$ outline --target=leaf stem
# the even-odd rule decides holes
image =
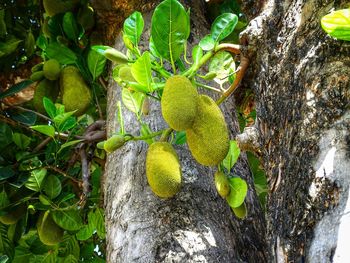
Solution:
[[[206,85],[195,81],[195,83],[196,85],[204,88],[210,90],[221,93],[223,92],[219,89]]]
[[[173,129],[171,128],[169,128],[165,130],[162,135],[159,141],[163,142],[167,141],[167,140],[169,136],[173,131]]]
[[[145,140],[150,139],[163,134],[166,130],[160,130],[162,131],[155,132],[145,136],[138,136],[132,137],[128,140],[140,141],[138,140]]]

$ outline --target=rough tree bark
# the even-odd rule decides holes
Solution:
[[[184,182],[181,192],[177,194],[175,198],[168,200],[161,200],[152,193],[146,179],[145,172],[145,157],[148,146],[144,143],[139,142],[128,144],[121,149],[108,156],[106,168],[105,191],[105,208],[106,214],[108,262],[255,262],[266,262],[265,235],[265,226],[262,212],[254,191],[252,178],[245,158],[241,158],[235,168],[235,172],[245,178],[249,184],[249,193],[246,201],[249,212],[247,219],[242,221],[235,218],[226,202],[217,195],[213,182],[213,169],[204,167],[195,162],[191,156],[186,146],[176,147],[181,162]],[[208,31],[209,26],[205,20],[203,1],[188,1],[191,8],[192,30],[190,42],[195,43]],[[120,88],[111,80],[108,93],[109,104],[108,111],[108,133],[112,134],[118,127],[116,119],[116,103],[120,98]],[[153,103],[147,120],[152,130],[156,131],[165,127],[160,111],[159,103]],[[231,130],[232,139],[238,130],[235,113],[233,99],[222,107]],[[137,134],[139,128],[133,114],[124,109],[123,114],[128,133]],[[146,31],[142,40],[142,45],[147,44],[151,17],[149,13],[144,15],[146,20]],[[118,36],[115,47],[123,51],[122,39]]]
[[[311,262],[346,262],[348,238],[344,235],[350,224],[349,210],[350,156],[350,115],[349,111],[350,91],[350,44],[345,42],[333,40],[324,33],[320,26],[320,19],[332,9],[345,7],[345,1],[293,0],[275,0],[255,1],[249,0],[242,3],[246,14],[252,19],[247,29],[242,35],[242,43],[247,45],[246,55],[251,61],[248,73],[243,81],[244,85],[254,90],[257,109],[257,124],[243,135],[238,137],[241,144],[254,151],[260,158],[268,177],[269,191],[267,210],[264,220],[257,202],[245,158],[240,160],[236,171],[248,181],[250,188],[247,200],[249,213],[248,219],[243,221],[236,220],[223,200],[218,197],[213,188],[212,171],[195,163],[185,148],[176,147],[183,165],[184,183],[182,191],[172,200],[159,200],[152,194],[146,182],[144,164],[147,146],[141,143],[129,144],[123,149],[108,157],[105,192],[108,256],[108,262]],[[208,29],[200,1],[192,1],[192,26],[195,30],[191,37],[191,42],[196,42]],[[109,86],[109,133],[113,132],[118,126],[115,120],[115,102],[121,98],[119,88],[113,82]],[[223,107],[234,137],[237,132],[233,101],[228,101]],[[160,117],[159,106],[154,104],[148,121],[155,131],[165,126]],[[124,111],[128,131],[134,133],[137,129],[132,115]],[[116,46],[121,48],[119,36]],[[248,136],[248,143],[243,141]]]
[[[260,156],[269,180],[269,193],[267,209],[267,232],[270,262],[349,262],[349,244],[350,208],[349,190],[350,176],[350,137],[349,133],[350,123],[349,105],[350,97],[350,42],[337,41],[327,36],[321,29],[320,19],[333,8],[337,9],[349,7],[348,1],[288,0],[270,0],[268,1],[245,1],[245,10],[253,19],[242,37],[243,42],[248,44],[247,54],[252,61],[244,83],[255,90],[258,121],[250,134],[258,134],[255,139],[260,148]]]

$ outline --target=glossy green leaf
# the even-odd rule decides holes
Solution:
[[[161,56],[157,49],[156,48],[156,47],[153,41],[152,36],[149,41],[149,45],[150,53],[155,57],[160,58]]]
[[[5,20],[5,9],[1,9],[0,12],[0,37],[2,38],[6,36],[7,32],[7,28]]]
[[[144,52],[142,56],[137,59],[135,63],[132,64],[131,71],[133,76],[138,83],[142,85],[147,87],[148,91],[151,91],[151,84],[152,82],[150,53],[148,51]]]
[[[321,19],[321,23],[322,27],[326,33],[335,38],[342,40],[350,41],[350,8],[346,9],[343,9],[331,12],[331,13],[325,16]]]
[[[200,60],[203,56],[203,49],[198,45],[197,45],[193,47],[192,52],[192,57],[193,63],[192,67],[197,67],[200,61]]]
[[[26,149],[29,145],[31,141],[30,137],[29,137],[24,134],[18,133],[14,133],[12,136],[13,142],[22,150]]]
[[[18,45],[24,40],[18,40],[17,38],[13,37],[12,37],[7,40],[8,41],[0,42],[0,58],[4,56],[6,56],[12,53],[17,50]]]
[[[55,59],[61,64],[65,65],[71,64],[75,64],[77,61],[77,57],[75,53],[70,49],[66,46],[58,43],[56,42],[52,42],[47,46],[46,51],[47,56],[51,59]]]
[[[239,156],[240,156],[240,149],[238,146],[237,141],[230,141],[230,146],[229,151],[227,155],[223,161],[224,162],[222,162],[225,168],[229,171],[230,171],[233,166],[234,166],[237,161]]]
[[[124,22],[123,28],[123,32],[133,44],[135,46],[137,46],[140,40],[140,37],[142,33],[144,26],[144,21],[141,13],[137,11],[136,11],[130,15]]]
[[[176,132],[175,138],[175,142],[173,142],[177,145],[181,145],[186,143],[186,132],[184,131],[180,131]]]
[[[0,258],[0,263],[5,263],[9,262],[9,257],[6,255],[1,255]]]
[[[10,127],[5,123],[4,122],[0,122],[0,149],[4,148],[5,147],[12,142],[12,131]]]
[[[10,241],[8,237],[7,226],[3,224],[0,224],[0,254],[4,254],[8,256],[9,256],[10,259],[12,259],[14,255],[14,249],[13,245]]]
[[[65,257],[63,262],[61,263],[76,263],[80,262],[78,260],[74,255],[71,254]]]
[[[31,126],[32,129],[44,134],[48,136],[53,138],[55,134],[55,130],[53,126],[45,125],[38,125],[34,126]]]
[[[216,18],[211,27],[211,35],[214,41],[218,42],[222,40],[232,33],[234,29],[238,22],[238,18],[237,15],[230,13],[225,13]]]
[[[14,176],[15,174],[15,172],[12,166],[6,166],[4,167],[0,167],[0,181]]]
[[[43,168],[41,169],[37,169],[32,171],[30,175],[30,176],[25,184],[25,187],[33,191],[38,192],[42,189],[43,183],[47,173],[47,170]]]
[[[26,88],[34,82],[30,80],[25,80],[23,81],[18,83],[14,85],[5,91],[1,93],[0,94],[0,99],[4,99],[6,97],[11,96]]]
[[[77,41],[79,37],[79,30],[78,25],[74,16],[72,12],[66,12],[63,17],[63,24],[62,22],[63,29],[68,39],[72,40],[73,41]]]
[[[11,119],[12,119],[19,122],[27,125],[30,126],[35,124],[37,119],[37,115],[33,112],[18,112],[15,114],[11,114]]]
[[[107,59],[102,55],[96,51],[92,49],[91,49],[88,54],[87,63],[88,61],[88,66],[89,70],[93,77],[93,80],[95,80],[103,73],[106,63]]]
[[[122,91],[122,101],[125,107],[136,114],[139,115],[139,113],[141,109],[143,100],[145,95],[139,92],[134,92],[130,91],[126,88],[123,88]]]
[[[18,246],[15,248],[15,252],[14,261],[13,259],[12,263],[25,263],[29,262],[29,260],[33,255],[34,254],[30,251],[29,247]],[[28,246],[27,244],[26,246]]]
[[[239,177],[230,177],[229,180],[230,188],[230,192],[226,199],[229,205],[234,208],[238,207],[243,203],[247,193],[248,188],[247,184],[244,180]]]
[[[180,57],[184,50],[184,45],[187,40],[189,36],[190,30],[189,16],[184,7],[176,0],[165,0],[155,8],[152,18],[151,35],[155,46],[157,50],[161,56],[169,61],[176,61]]]
[[[72,140],[74,141],[69,141],[61,145],[61,147],[59,151],[58,152],[58,153],[65,148],[66,148],[73,145],[77,144],[82,141],[84,140]]]
[[[70,255],[74,256],[75,258],[79,259],[80,255],[80,247],[75,235],[73,235],[65,234],[63,238],[63,242],[60,243],[60,251],[59,256],[66,258],[66,257],[70,257]]]
[[[215,76],[214,81],[221,85],[225,84],[224,83],[229,81],[228,75],[233,72],[235,71],[235,63],[230,53],[225,51],[221,51],[217,53],[216,53],[214,57],[210,60],[209,67],[209,71],[211,72],[215,72],[216,74],[216,78]]]
[[[106,234],[104,219],[104,213],[102,209],[101,208],[96,208],[94,211],[90,211],[88,215],[89,224],[90,224],[96,229],[98,236],[102,239],[104,239]]]
[[[76,238],[81,241],[83,241],[89,239],[93,234],[95,230],[95,228],[90,224],[86,225],[83,225],[85,226],[81,228],[77,234],[76,232]]]
[[[79,211],[75,209],[70,209],[72,210],[58,210],[52,211],[52,217],[56,224],[60,226],[62,228],[66,230],[73,231],[79,230],[83,225],[81,215],[80,217]]]
[[[205,37],[201,39],[198,45],[205,51],[209,51],[213,49],[215,46],[215,42],[211,35],[206,35]]]
[[[56,198],[61,192],[62,188],[61,182],[60,181],[58,177],[54,175],[50,175],[46,177],[43,186],[43,190],[46,195],[52,199]]]
[[[56,106],[54,104],[49,98],[45,97],[43,99],[43,105],[47,113],[50,117],[52,120],[56,115]]]
[[[30,31],[29,31],[26,36],[24,45],[26,54],[29,58],[32,54],[33,55],[35,48],[35,44],[36,44],[34,36],[32,32]]]

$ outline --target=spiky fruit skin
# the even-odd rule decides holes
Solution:
[[[124,145],[125,141],[124,136],[120,135],[114,135],[111,137],[106,141],[104,143],[103,147],[106,152],[110,153],[116,150],[122,146]]]
[[[61,70],[61,67],[59,63],[56,59],[50,59],[44,63],[43,70],[44,75],[47,79],[52,80],[56,80],[59,78]]]
[[[11,225],[17,223],[22,217],[25,213],[26,211],[26,207],[24,204],[20,204],[22,205],[19,205],[7,214],[2,216],[0,216],[0,222],[6,225]]]
[[[149,147],[146,159],[146,173],[148,182],[152,190],[158,197],[163,198],[171,198],[180,190],[181,186],[181,168],[178,157],[173,147],[169,143],[165,142],[155,142]]]
[[[60,84],[62,99],[62,103],[64,104],[66,112],[77,110],[75,114],[77,116],[82,115],[90,105],[92,96],[90,91],[79,71],[76,67],[72,66],[68,66],[63,69],[61,73]]]
[[[45,113],[45,109],[43,103],[43,98],[46,97],[53,101],[54,103],[56,99],[57,99],[59,91],[58,83],[56,81],[52,81],[45,79],[41,80],[36,88],[33,99],[33,105],[36,110],[41,113]]]
[[[37,222],[37,229],[40,240],[42,243],[51,246],[55,245],[62,241],[64,232],[64,230],[57,225],[52,218],[50,214],[50,210],[45,212],[40,214],[40,215]]]
[[[192,128],[186,130],[187,142],[190,150],[194,158],[201,164],[207,166],[214,166],[220,163],[227,155],[229,148],[229,135],[227,126],[223,115],[220,109],[215,102],[209,97],[205,95],[200,95],[198,101],[198,112]]]
[[[185,130],[191,128],[193,124],[197,114],[197,108],[198,94],[196,89],[187,77],[176,75],[169,78],[166,82],[163,92],[161,102],[162,115],[165,120],[171,128],[178,131]]]
[[[214,180],[217,191],[222,198],[224,198],[228,196],[230,192],[230,187],[229,182],[226,176],[223,172],[219,171],[217,171],[214,176]]]
[[[76,4],[79,3],[79,0],[43,0],[43,4],[45,11],[47,14],[47,15],[52,17],[53,16],[57,14],[62,13],[73,10]]]

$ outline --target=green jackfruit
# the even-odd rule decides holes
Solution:
[[[8,214],[1,216],[0,217],[0,222],[7,225],[11,225],[16,223],[22,218],[26,211],[26,207],[24,204],[20,204],[13,209]]]
[[[49,98],[53,102],[57,99],[59,92],[58,82],[56,81],[51,81],[46,79],[42,79],[44,80],[40,81],[35,90],[34,96],[33,99],[33,105],[36,110],[41,113],[45,113],[45,109],[43,105],[43,98],[45,97]]]
[[[43,67],[44,63],[42,62],[40,63],[39,63],[35,65],[31,68],[31,72],[33,73],[36,72],[44,70],[43,69]]]
[[[63,69],[61,73],[60,84],[62,98],[62,102],[64,105],[66,111],[72,111],[77,110],[75,115],[79,116],[83,114],[90,105],[92,96],[89,88],[86,84],[78,69],[73,66],[68,66]]]
[[[94,11],[92,7],[88,5],[86,5],[80,8],[77,16],[77,20],[78,22],[85,30],[86,31],[94,27],[95,24]]]
[[[114,135],[106,141],[104,143],[103,147],[106,152],[110,153],[116,150],[125,144],[125,140],[124,136],[120,135]]]
[[[228,196],[230,192],[230,187],[229,182],[226,176],[223,172],[219,171],[217,171],[214,176],[214,180],[217,191],[222,198],[224,198]]]
[[[51,246],[55,245],[62,241],[64,232],[64,230],[57,225],[52,218],[50,214],[50,210],[45,212],[40,214],[40,215],[37,222],[37,229],[40,240],[42,243]]]
[[[181,169],[178,157],[176,153],[170,143],[164,142],[155,142],[149,147],[146,159],[146,173],[148,182],[153,192],[159,197],[164,198],[168,198],[172,197],[180,190],[181,186]]]
[[[43,79],[44,77],[44,71],[37,71],[33,73],[32,73],[30,77],[31,80],[34,81],[39,81]]]
[[[240,206],[235,208],[231,208],[234,213],[238,218],[242,219],[246,217],[247,213],[247,209],[245,203],[241,203],[243,204],[241,205]]]
[[[229,148],[229,137],[227,125],[220,109],[215,102],[209,97],[205,95],[200,95],[198,102],[198,112],[192,128],[187,130],[186,129],[187,142],[190,150],[193,156],[200,164],[208,166],[214,166],[220,163],[227,155]]]
[[[53,16],[57,14],[62,13],[73,10],[75,6],[79,3],[80,0],[43,0],[43,4],[45,11],[47,14],[47,15],[52,17]]]
[[[44,63],[43,69],[45,77],[50,80],[56,80],[59,78],[61,70],[61,67],[59,63],[56,59],[50,59]]]
[[[191,128],[193,124],[197,114],[197,108],[198,94],[196,89],[189,80],[189,79],[183,76],[178,75],[170,77],[167,81],[164,88],[162,97],[161,102],[162,114],[165,120],[171,128],[178,131],[187,129]]]

